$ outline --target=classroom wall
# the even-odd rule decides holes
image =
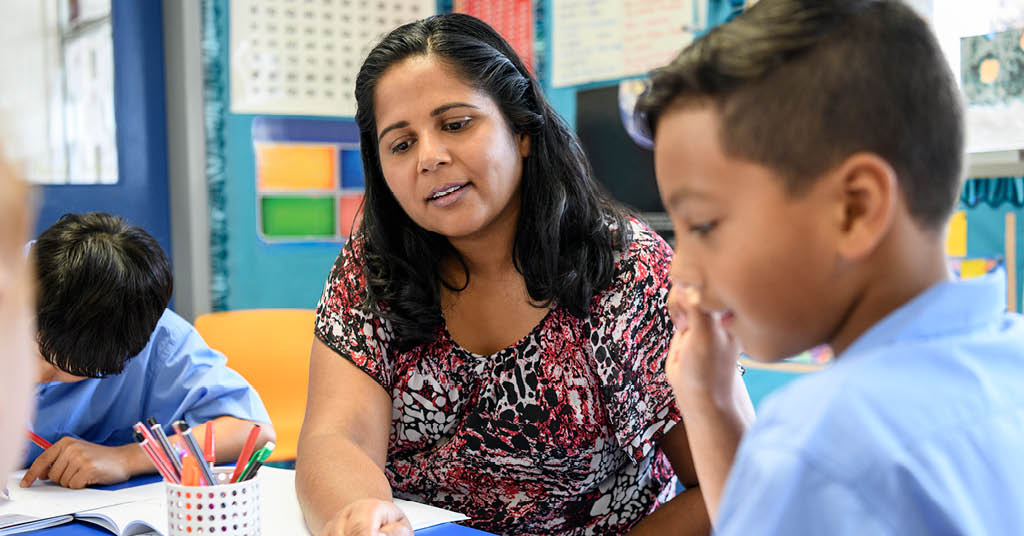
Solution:
[[[207,122],[207,137],[213,136],[214,155],[208,154],[216,170],[211,191],[212,264],[213,268],[211,298],[213,310],[271,307],[313,307],[318,299],[327,275],[344,241],[331,240],[296,243],[268,240],[259,236],[260,217],[257,187],[255,182],[256,162],[252,134],[253,124],[260,116],[230,113],[230,5],[228,0],[204,0],[204,54],[215,60],[208,67],[207,100],[212,96],[220,101],[206,112],[220,110],[219,121]],[[574,129],[576,120],[577,88],[553,88],[549,82],[550,46],[553,11],[553,0],[539,0],[532,3],[535,9],[535,47],[541,82],[552,105]],[[720,22],[739,10],[742,0],[709,0],[709,21]],[[306,116],[278,116],[287,119],[326,121],[345,121],[341,119]],[[436,3],[439,12],[452,11],[453,0],[441,0]],[[619,83],[615,80],[580,86],[587,89]]]
[[[204,24],[204,53],[207,57],[207,136],[212,137],[209,169],[215,170],[211,176],[212,282],[211,297],[213,310],[271,307],[314,307],[324,282],[344,240],[293,242],[267,239],[260,236],[260,198],[255,181],[256,167],[253,132],[254,125],[262,116],[230,112],[229,0],[203,0]],[[618,80],[585,84],[576,87],[554,88],[550,83],[553,0],[535,0],[535,18],[536,69],[551,103],[573,128],[577,125],[577,92],[618,84]],[[1021,210],[1017,207],[995,208],[982,204],[962,207],[968,214],[968,257],[994,257],[1004,255],[1003,221],[1006,210]],[[708,28],[727,20],[742,10],[743,0],[706,0]],[[351,123],[349,119],[282,115],[274,119],[321,122],[329,124]],[[1016,295],[1021,296],[1023,255],[1017,247]],[[438,12],[452,11],[453,0],[438,0]],[[1024,217],[1018,217],[1018,236],[1024,226]]]

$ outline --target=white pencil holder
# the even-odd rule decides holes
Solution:
[[[259,475],[249,480],[232,484],[225,483],[212,486],[184,486],[166,482],[168,517],[168,536],[193,536],[200,535],[237,536],[257,536],[261,535]],[[227,482],[234,468],[227,467],[214,469],[214,474],[218,481]]]

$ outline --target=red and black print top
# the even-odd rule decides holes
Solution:
[[[386,472],[395,496],[458,511],[471,517],[470,526],[501,534],[531,535],[622,534],[675,493],[675,477],[668,460],[656,444],[680,418],[662,368],[673,329],[666,307],[671,249],[647,227],[633,221],[633,242],[617,260],[613,282],[594,298],[587,318],[579,319],[557,306],[522,340],[492,355],[477,355],[458,346],[442,325],[432,340],[401,354],[389,345],[393,333],[387,321],[358,309],[366,285],[357,258],[361,250],[358,240],[336,260],[317,308],[316,334],[323,343],[358,366],[381,385],[394,401]]]

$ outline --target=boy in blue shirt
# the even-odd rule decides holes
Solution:
[[[717,534],[1022,534],[1024,526],[1024,319],[1006,311],[1004,275],[952,281],[945,259],[944,231],[961,189],[964,130],[961,99],[953,76],[926,22],[898,0],[762,0],[750,10],[698,40],[654,76],[649,93],[640,102],[637,118],[653,135],[658,185],[677,232],[670,307],[680,328],[666,364],[690,439],[697,473]],[[838,358],[831,368],[797,380],[765,402],[756,423],[750,424],[749,401],[733,367],[741,349],[760,360],[776,361],[822,343],[830,343]]]
[[[207,426],[214,425],[217,462],[235,461],[254,422],[263,426],[257,445],[275,439],[268,415],[258,395],[241,376],[227,367],[225,356],[209,348],[189,323],[167,308],[173,287],[170,263],[157,242],[142,229],[127,224],[120,218],[103,213],[66,214],[40,235],[31,248],[38,274],[37,343],[43,364],[37,392],[37,408],[32,431],[54,444],[44,451],[32,444],[26,462],[28,469],[20,485],[27,486],[37,479],[48,479],[66,487],[79,488],[93,484],[112,484],[155,469],[133,439],[132,425],[153,416],[170,436],[172,421],[185,420],[201,442]]]

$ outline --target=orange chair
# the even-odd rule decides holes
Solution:
[[[226,355],[229,367],[241,374],[259,394],[268,412],[277,437],[275,449],[268,461],[295,460],[298,439],[305,411],[310,351],[313,342],[315,311],[303,309],[250,309],[202,314],[195,320],[195,327],[208,345]]]

